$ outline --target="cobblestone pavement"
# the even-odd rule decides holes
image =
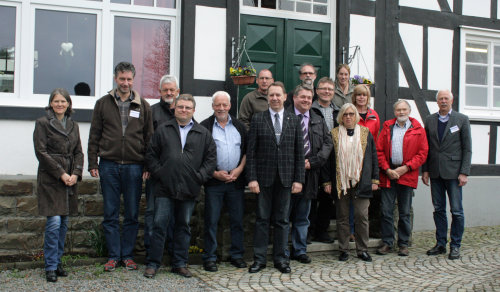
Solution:
[[[344,263],[337,260],[338,252],[311,255],[312,264],[302,264],[295,261],[291,262],[292,274],[282,274],[272,267],[272,261],[268,261],[267,268],[256,274],[249,274],[246,269],[237,269],[226,263],[219,264],[219,272],[213,273],[204,271],[201,266],[193,266],[192,269],[196,276],[204,282],[210,290],[225,291],[374,291],[500,291],[500,226],[467,228],[463,239],[460,260],[451,261],[447,259],[447,255],[428,256],[424,253],[435,244],[433,232],[417,232],[413,234],[414,243],[410,250],[410,257],[401,257],[394,253],[384,256],[380,256],[372,252],[373,262],[366,263],[356,258],[355,251],[351,251],[349,260]]]
[[[219,264],[219,272],[213,273],[204,271],[201,265],[190,265],[190,270],[194,273],[194,278],[186,279],[168,272],[169,268],[162,268],[154,279],[143,278],[144,266],[140,265],[139,271],[127,271],[122,267],[111,273],[104,273],[102,264],[77,267],[67,266],[71,276],[61,279],[56,283],[46,283],[43,269],[9,270],[0,272],[0,291],[162,291],[385,291],[500,291],[500,226],[466,228],[461,251],[461,259],[453,261],[447,259],[447,255],[428,256],[424,253],[435,244],[433,232],[414,232],[413,237],[414,242],[409,257],[400,257],[395,253],[384,256],[379,256],[372,252],[373,262],[367,264],[356,258],[355,251],[351,251],[350,259],[346,262],[338,262],[338,251],[311,254],[312,264],[301,264],[295,261],[291,262],[292,274],[282,274],[272,267],[272,261],[268,261],[268,267],[259,273],[251,274],[245,269],[237,269],[226,263]]]

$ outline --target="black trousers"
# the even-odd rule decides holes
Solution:
[[[311,208],[309,216],[310,225],[309,229],[309,233],[316,237],[327,232],[331,219],[335,218],[335,214],[336,212],[332,196],[329,194],[325,193],[321,186],[318,191],[317,199],[311,201]]]

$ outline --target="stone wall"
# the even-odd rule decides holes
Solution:
[[[38,214],[35,177],[28,177],[14,178],[8,177],[0,179],[0,257],[5,256],[35,255],[43,249],[43,238],[46,219]],[[95,224],[99,225],[102,221],[103,211],[102,197],[98,179],[88,178],[79,183],[79,195],[78,216],[70,217],[66,242],[66,252],[96,254],[89,243],[89,233],[93,228]],[[192,239],[190,244],[203,248],[203,193],[200,202],[196,205],[191,222]],[[255,194],[245,193],[246,206],[245,217],[245,240],[248,253],[253,238],[255,199]],[[223,258],[227,257],[230,244],[230,237],[228,217],[225,213],[221,218],[219,225],[218,236],[219,248],[218,252]],[[143,230],[144,214],[146,202],[144,193],[141,199],[139,220],[140,224],[136,248],[136,252],[140,253],[144,251],[143,238]]]

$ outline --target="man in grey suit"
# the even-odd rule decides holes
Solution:
[[[436,227],[436,245],[431,249],[427,251],[428,255],[446,254],[447,232],[448,226],[446,212],[446,192],[448,196],[452,215],[450,251],[448,259],[453,260],[461,258],[459,250],[464,229],[464,214],[462,204],[462,186],[466,185],[470,171],[472,151],[471,133],[469,120],[467,116],[452,110],[453,96],[449,90],[439,90],[436,96],[439,112],[426,117],[425,126],[429,148],[427,160],[423,166],[422,182],[428,186],[430,177],[432,202],[434,207],[434,220]]]
[[[281,273],[290,273],[289,261],[286,250],[288,241],[289,221],[289,210],[291,198],[291,194],[300,193],[305,179],[305,166],[303,133],[299,118],[294,113],[284,110],[284,103],[286,96],[284,85],[279,81],[269,85],[268,94],[269,110],[253,115],[248,136],[247,157],[247,172],[248,186],[251,192],[257,194],[256,221],[254,243],[254,262],[249,269],[250,274],[258,272],[266,267],[269,225],[272,219],[274,228],[273,255],[274,265]]]

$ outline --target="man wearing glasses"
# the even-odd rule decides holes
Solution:
[[[196,104],[192,94],[182,94],[175,101],[175,118],[168,121],[158,126],[153,135],[150,146],[146,153],[146,162],[149,167],[152,176],[157,182],[154,187],[155,203],[153,234],[151,240],[151,245],[147,257],[147,265],[144,276],[148,278],[153,278],[161,264],[168,224],[170,220],[175,220],[172,265],[172,272],[185,277],[192,277],[191,272],[187,269],[188,251],[191,236],[189,224],[196,201],[199,197],[201,186],[211,178],[216,168],[217,162],[217,152],[215,143],[210,132],[192,119]]]
[[[269,86],[274,82],[273,76],[271,71],[267,69],[262,69],[259,73],[256,81],[258,88],[247,94],[245,96],[241,102],[239,114],[239,120],[245,124],[247,132],[248,131],[252,117],[254,114],[268,110],[269,105],[268,104],[267,95]]]
[[[330,194],[325,193],[321,188],[318,192],[317,199],[312,200],[310,214],[309,216],[310,224],[308,235],[308,241],[314,240],[325,243],[332,243],[333,239],[329,235],[327,231],[330,224],[331,215],[336,211]],[[335,83],[330,77],[322,77],[318,82],[316,92],[318,99],[312,103],[312,107],[320,111],[327,125],[329,132],[338,125],[336,121],[339,109],[332,102],[334,94]]]
[[[300,68],[299,71],[299,80],[300,78],[302,84],[305,84],[312,87],[314,90],[314,82],[317,76],[317,72],[315,68],[312,64],[308,63],[303,63]],[[293,98],[294,92],[290,91],[287,96],[287,99],[284,106],[286,108],[294,104]],[[315,101],[319,98],[315,92],[313,96],[313,101]]]

